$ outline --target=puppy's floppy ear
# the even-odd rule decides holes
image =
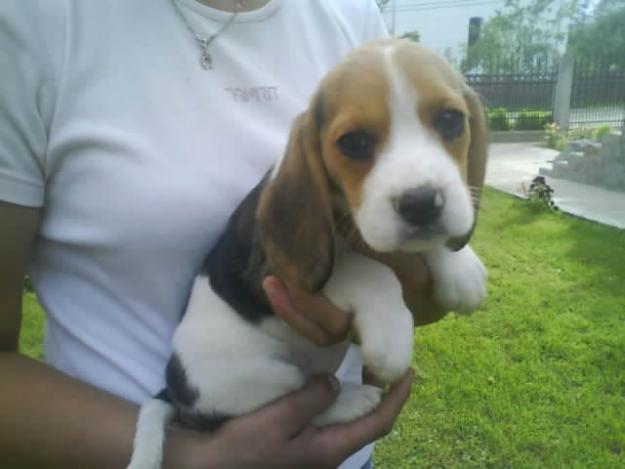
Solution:
[[[477,219],[480,202],[481,192],[484,182],[486,168],[488,139],[488,132],[483,109],[478,95],[468,86],[464,84],[463,91],[463,96],[469,108],[469,112],[470,144],[467,159],[467,185],[471,193],[474,210],[474,220],[473,227],[467,235],[449,240],[447,246],[456,251],[464,247],[469,241],[472,235]]]
[[[257,214],[261,239],[266,253],[270,271],[280,277],[287,285],[298,287],[310,292],[317,291],[323,287],[331,273],[334,257],[334,236],[333,217],[327,177],[320,150],[320,113],[317,106],[297,118],[291,130],[290,137],[286,152],[278,171],[262,193]]]

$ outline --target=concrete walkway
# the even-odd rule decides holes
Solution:
[[[537,144],[527,143],[495,143],[490,146],[489,161],[486,178],[486,184],[495,188],[514,195],[523,196],[533,178],[538,175],[540,167],[552,168],[550,162],[559,153],[554,150],[543,148]],[[553,198],[556,204],[562,211],[605,224],[625,229],[625,192],[619,192],[565,180],[546,177],[547,182],[554,190]]]

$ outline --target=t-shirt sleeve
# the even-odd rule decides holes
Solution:
[[[43,205],[45,188],[45,160],[48,130],[53,108],[53,89],[48,68],[50,58],[47,53],[49,46],[44,40],[45,36],[41,29],[39,2],[19,0],[5,0],[0,3],[0,200],[17,204],[37,207]]]

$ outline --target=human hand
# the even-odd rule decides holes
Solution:
[[[375,411],[352,422],[320,428],[311,425],[311,420],[329,407],[336,398],[339,386],[333,377],[316,377],[302,389],[285,396],[253,413],[230,420],[212,434],[199,436],[192,452],[193,467],[217,467],[225,469],[299,469],[312,468],[316,469],[335,468],[349,456],[367,444],[386,435],[391,429],[410,393],[414,373],[410,369],[401,380],[392,386]]]
[[[262,284],[275,313],[295,330],[319,345],[329,345],[346,339],[351,327],[352,316],[340,310],[321,294],[314,295],[306,292],[294,292],[289,290],[280,279],[274,276],[267,276]],[[385,264],[393,270],[401,284],[404,302],[412,313],[415,326],[422,326],[436,322],[444,317],[448,312],[435,298],[430,273],[423,256],[403,253],[379,253],[367,251],[367,255]]]
[[[397,253],[370,253],[371,256],[390,267],[395,273],[401,284],[403,292],[403,298],[406,305],[412,313],[415,326],[421,326],[436,322],[444,317],[448,312],[435,298],[430,272],[423,256],[417,254]]]
[[[318,345],[324,346],[340,342],[346,339],[351,327],[352,316],[336,307],[322,294],[312,294],[302,291],[288,290],[285,284],[276,276],[267,276],[263,282],[263,287],[276,315],[282,319],[292,328]]]

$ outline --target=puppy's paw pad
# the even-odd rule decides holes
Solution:
[[[342,383],[341,390],[334,404],[325,412],[312,419],[315,426],[325,426],[354,420],[367,414],[374,410],[379,405],[382,395],[382,390],[376,387],[368,385],[360,385],[352,383]]]

